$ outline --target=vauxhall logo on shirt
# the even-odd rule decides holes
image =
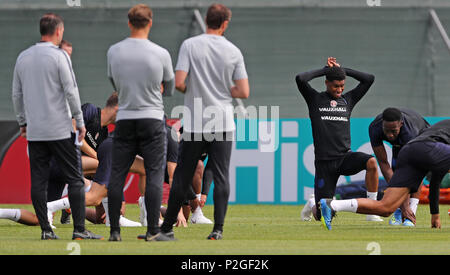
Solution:
[[[335,100],[331,100],[330,103],[330,107],[319,107],[319,112],[322,114],[321,117],[322,120],[335,121],[343,121],[347,122],[348,120],[349,119],[345,116],[341,116],[346,114],[347,112],[347,107],[345,106],[338,107],[338,102]]]

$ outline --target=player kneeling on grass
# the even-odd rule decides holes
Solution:
[[[351,114],[355,106],[369,90],[375,80],[373,75],[347,68],[341,68],[334,57],[329,57],[324,68],[298,74],[296,78],[298,89],[308,105],[312,128],[315,158],[315,168],[314,197],[306,206],[311,210],[306,214],[303,210],[302,217],[310,217],[313,211],[316,220],[320,220],[320,212],[315,210],[320,198],[329,198],[334,196],[338,179],[342,175],[348,176],[356,174],[362,170],[366,170],[365,182],[367,189],[367,197],[373,200],[377,200],[378,184],[378,172],[376,159],[371,155],[360,152],[351,152],[351,141],[350,126]],[[310,86],[309,82],[314,79],[325,76],[326,92],[319,92]],[[344,93],[346,75],[356,79],[360,83],[353,89]],[[369,221],[383,221],[379,216],[369,215],[365,218]]]
[[[428,172],[432,173],[430,184],[430,193],[429,198],[430,202],[431,224],[432,228],[440,228],[439,204],[440,184],[444,176],[449,172],[450,166],[450,120],[444,120],[426,129],[417,137],[404,146],[399,154],[398,166],[381,201],[377,201],[365,199],[361,199],[341,200],[321,199],[319,205],[322,217],[322,222],[327,229],[331,231],[331,224],[334,213],[339,211],[352,212],[362,214],[374,214],[386,217],[390,215],[408,198],[410,194],[415,192]],[[415,223],[415,217],[413,213],[407,213],[409,219]]]

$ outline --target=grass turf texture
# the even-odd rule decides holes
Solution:
[[[224,239],[220,241],[210,241],[205,239],[212,230],[212,225],[190,225],[186,228],[173,228],[178,242],[147,242],[137,239],[137,235],[145,234],[146,228],[122,228],[122,242],[114,243],[108,242],[109,230],[105,225],[94,225],[87,221],[86,228],[105,237],[105,241],[78,241],[81,255],[140,254],[214,255],[216,254],[233,255],[342,254],[370,254],[373,250],[370,243],[378,243],[380,254],[450,254],[450,218],[447,213],[449,205],[440,205],[442,229],[430,229],[429,206],[419,205],[417,216],[417,226],[413,228],[388,226],[388,218],[384,218],[384,222],[366,222],[365,216],[341,212],[333,221],[333,228],[331,232],[323,228],[320,222],[304,222],[300,220],[300,212],[303,206],[249,205],[230,205],[224,229]],[[72,225],[59,225],[60,212],[55,215],[55,232],[61,240],[40,241],[40,228],[36,226],[26,226],[7,220],[0,220],[0,254],[57,254],[68,255],[73,251],[67,249],[72,241]],[[138,221],[139,209],[137,205],[127,204],[126,217]],[[32,205],[0,205],[0,208],[22,208],[33,211]],[[213,207],[209,205],[204,207],[204,212],[207,217],[212,218]]]

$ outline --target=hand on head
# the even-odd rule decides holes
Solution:
[[[337,66],[335,67],[340,67],[340,64],[336,62],[336,58],[332,57],[328,57],[327,61],[327,65],[328,67],[332,67]]]

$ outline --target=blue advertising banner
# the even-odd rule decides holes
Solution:
[[[310,119],[299,119],[257,120],[240,120],[236,122],[236,141],[233,146],[230,169],[230,194],[229,203],[234,204],[304,204],[313,192],[315,167],[314,169],[314,149]],[[369,139],[368,127],[374,118],[353,118],[351,124],[352,150],[373,154]],[[355,175],[347,177],[341,176],[338,181],[338,185],[353,182],[364,181],[365,170]],[[425,119],[433,124],[445,118],[430,117]],[[392,154],[390,146],[386,143],[386,147],[389,161]],[[212,203],[213,185],[207,202]],[[381,171],[379,170],[380,179],[382,179]]]

